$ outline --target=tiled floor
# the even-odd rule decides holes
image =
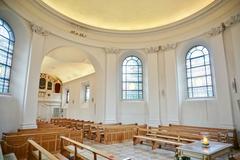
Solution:
[[[96,143],[93,141],[88,140],[84,140],[84,143],[102,151],[103,151],[112,155],[118,160],[121,160],[125,158],[131,158],[131,160],[175,160],[175,152],[173,151],[168,150],[164,149],[157,149],[153,150],[152,151],[151,146],[144,144],[133,145],[132,141],[130,141],[122,143],[108,145]],[[85,152],[86,157],[90,157],[91,160],[92,154],[90,153]],[[226,160],[229,158],[220,158],[216,160]],[[98,157],[98,160],[105,160],[104,158]]]
[[[175,153],[172,151],[161,149],[159,149],[151,150],[151,146],[146,145],[142,144],[144,145],[139,144],[134,146],[132,142],[133,141],[130,141],[122,143],[108,145],[95,143],[94,141],[84,141],[84,143],[89,145],[95,148],[106,152],[117,158],[115,159],[121,160],[125,158],[131,158],[131,160],[173,160],[174,158]]]

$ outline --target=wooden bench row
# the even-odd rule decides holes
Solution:
[[[129,125],[125,125],[111,126],[107,126],[99,127],[97,128],[96,137],[95,141],[100,143],[109,144],[117,143],[121,143],[126,140],[129,140],[133,138],[133,136],[137,134],[137,128],[145,128],[148,126],[146,125],[141,125],[133,124],[135,125],[130,124]]]
[[[11,153],[3,155],[3,154],[1,146],[1,140],[0,143],[0,160],[5,160],[3,159],[12,160],[17,160],[17,159],[14,153]]]
[[[173,146],[174,148],[181,145],[189,143],[191,143],[197,140],[201,140],[202,136],[188,133],[178,132],[172,132],[174,131],[168,132],[162,131],[155,128],[156,129],[148,129],[138,128],[137,135],[136,134],[133,138],[133,144],[135,145],[144,141],[148,141],[151,143],[152,147],[152,149],[154,149],[164,144],[167,144]]]
[[[171,124],[168,126],[158,126],[159,130],[165,130],[170,131],[183,132],[188,133],[201,135],[205,133],[207,133],[209,137],[210,140],[227,143],[229,143],[233,144],[234,148],[238,148],[239,146],[237,136],[236,129],[231,129],[215,128],[201,127],[195,126],[179,125]]]
[[[78,120],[63,118],[53,118],[55,119],[51,119],[51,123],[52,123],[59,126],[66,127],[75,128],[79,129],[80,124],[81,124],[81,128],[83,131],[84,138],[85,137],[89,139],[97,141],[96,142],[108,144],[116,143],[120,143],[124,141],[124,140],[128,140],[132,139],[133,135],[135,135],[137,130],[137,127],[142,127],[146,128],[148,126],[146,125],[139,126],[137,123],[130,124],[114,123],[110,124],[94,123],[90,121],[86,121]]]
[[[41,146],[39,144],[32,140],[28,140],[28,155],[27,159],[32,160],[40,160],[44,159],[57,160],[70,160],[68,159],[75,160],[79,159],[90,160],[104,159],[111,160],[116,160],[118,159],[114,156],[103,151],[96,149],[92,147],[76,141],[67,137],[61,136],[60,139],[60,144],[61,144],[60,148],[61,148],[59,153],[53,154],[48,151]],[[126,158],[122,160],[131,160],[131,158]]]
[[[51,124],[54,124],[61,127],[71,128],[82,129],[84,130],[84,128],[89,128],[90,124],[92,124],[95,122],[91,121],[77,120],[73,119],[63,118],[53,118],[50,120]]]
[[[61,152],[59,152],[67,157],[71,157],[71,153],[73,156],[71,159],[75,160],[78,158],[82,159],[97,160],[98,155],[99,156],[109,160],[113,160],[116,159],[113,155],[106,153],[102,151],[96,149],[87,145],[80,143],[69,138],[62,136],[61,139]],[[68,145],[63,145],[66,144]],[[67,150],[67,154],[66,152]]]
[[[33,140],[28,140],[28,155],[27,159],[30,160],[40,160],[44,159],[48,160],[47,159],[53,160],[57,160],[60,158],[58,158],[45,149]]]
[[[78,130],[64,129],[63,130],[53,131],[45,131],[47,132],[41,131],[36,131],[26,132],[14,134],[9,134],[3,135],[3,142],[2,144],[4,153],[9,153],[14,152],[16,155],[18,159],[23,159],[27,157],[27,151],[28,145],[27,140],[31,139],[35,141],[42,146],[47,150],[51,152],[56,152],[60,150],[60,138],[61,136],[65,136],[73,139],[77,141],[82,142],[83,140],[83,136],[82,131]]]

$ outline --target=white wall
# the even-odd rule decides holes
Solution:
[[[233,128],[231,101],[228,83],[228,78],[226,62],[224,48],[221,34],[212,37],[206,36],[202,36],[180,43],[176,49],[177,56],[178,62],[178,72],[179,82],[178,80],[179,88],[179,108],[181,108],[181,123],[189,125],[196,125],[214,127]],[[209,51],[212,67],[212,73],[214,88],[214,98],[196,99],[192,100],[187,98],[186,80],[185,61],[185,56],[188,50],[192,47],[198,45],[202,45],[206,47]]]
[[[2,133],[5,132],[12,132],[16,131],[16,130],[19,126],[19,121],[20,117],[19,112],[20,114],[19,108],[19,104],[18,106],[17,101],[14,97],[10,96],[0,96],[0,135],[1,133],[0,138],[2,137]]]
[[[148,119],[147,120],[148,111],[149,113],[146,103],[147,97],[147,93],[145,93],[147,87],[146,83],[147,79],[146,80],[146,75],[144,75],[143,80],[144,85],[143,100],[130,101],[126,100],[122,100],[121,95],[121,90],[122,86],[121,81],[122,80],[121,73],[122,73],[121,68],[122,63],[126,57],[130,55],[134,55],[141,59],[143,66],[143,72],[146,73],[147,69],[146,55],[145,55],[144,51],[138,50],[124,50],[120,52],[119,52],[117,56],[117,63],[113,64],[117,68],[117,72],[116,74],[118,78],[116,79],[116,83],[117,85],[116,90],[112,90],[112,92],[116,92],[117,105],[117,112],[118,122],[127,123],[147,123]],[[106,98],[107,102],[110,99]],[[106,66],[109,67],[113,67],[111,66]]]
[[[70,98],[69,102],[68,104],[64,103],[63,106],[63,108],[67,108],[67,116],[68,118],[72,118],[86,120],[96,121],[95,117],[96,113],[96,106],[95,102],[96,94],[96,73],[80,78],[63,84],[63,94],[67,93],[64,91],[69,90]],[[85,84],[86,85],[90,84],[90,98],[89,102],[85,102],[84,99]],[[65,100],[65,96],[63,96],[63,100]]]
[[[6,96],[0,95],[0,135],[3,131],[6,132],[17,130],[22,122],[23,113],[25,100],[24,101],[27,72],[28,64],[29,51],[31,38],[31,30],[28,23],[24,20],[16,15],[15,13],[10,10],[0,1],[0,18],[4,19],[12,28],[15,35],[15,43],[13,56],[13,60],[11,72],[10,91],[9,95]]]
[[[240,135],[240,44],[239,46],[240,38],[240,24],[237,24],[225,31],[224,36],[224,41],[226,53],[227,62],[228,66],[229,84],[231,92],[231,96],[233,113],[234,127],[236,127],[238,130],[238,135]],[[234,80],[235,79],[236,86],[236,90],[235,91]]]

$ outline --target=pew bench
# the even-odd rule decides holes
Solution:
[[[17,159],[14,153],[11,153],[3,155],[2,149],[1,146],[2,141],[0,141],[0,160],[17,160]]]
[[[173,139],[177,141],[182,141],[192,143],[190,142],[195,142],[196,140],[191,139],[187,138],[183,138],[179,136],[175,137],[176,136],[171,136],[156,134],[146,134],[146,136],[154,137],[158,138]]]
[[[63,155],[65,150],[66,151],[70,153],[70,157],[73,156],[73,159],[77,159],[78,158],[86,160],[97,160],[97,159],[99,156],[109,160],[113,160],[115,159],[113,155],[110,155],[102,151],[96,149],[87,145],[80,143],[69,138],[62,136],[61,137],[61,152]],[[69,144],[65,146],[64,144]]]
[[[58,160],[58,158],[56,157],[48,151],[34,141],[32,140],[28,140],[28,158],[26,159],[33,160]]]
[[[133,144],[135,145],[141,143],[145,140],[146,141],[151,141],[152,145],[152,148],[153,150],[159,147],[159,145],[163,144],[167,144],[176,146],[180,146],[186,144],[185,142],[180,142],[175,140],[162,138],[157,138],[145,136],[141,136],[137,135],[133,137]]]
[[[237,136],[237,132],[236,129],[217,128],[202,127],[196,126],[181,125],[173,124],[169,124],[169,127],[167,128],[172,128],[172,129],[185,131],[192,132],[199,132],[197,133],[204,132],[208,132],[211,140],[211,135],[212,137],[215,133],[215,139],[220,142],[229,143],[233,144],[234,148],[237,149],[239,148],[238,140]],[[159,126],[159,128],[162,128],[164,126]],[[166,127],[165,125],[164,127]]]

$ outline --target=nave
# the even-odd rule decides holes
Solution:
[[[240,0],[67,0],[0,0],[0,140],[1,145],[0,160],[5,159],[49,159],[76,160],[80,159],[143,160],[159,159],[194,160],[239,160],[240,126]]]
[[[155,160],[159,159],[166,160],[183,158],[184,159],[189,158],[180,154],[178,147],[199,142],[203,143],[203,133],[208,135],[209,145],[213,147],[220,145],[228,144],[230,146],[230,150],[216,155],[216,158],[220,160],[229,159],[239,159],[239,145],[236,136],[235,130],[212,128],[207,128],[190,126],[174,125],[153,127],[145,125],[116,123],[110,124],[95,123],[91,121],[78,120],[62,118],[53,118],[50,122],[40,121],[37,122],[39,128],[35,129],[19,129],[18,132],[12,133],[3,133],[3,136],[1,144],[4,156],[12,157],[9,159],[91,159],[98,159],[102,160],[106,159],[119,160]],[[214,155],[210,155],[207,159],[213,159]],[[224,149],[221,147],[220,151]]]

